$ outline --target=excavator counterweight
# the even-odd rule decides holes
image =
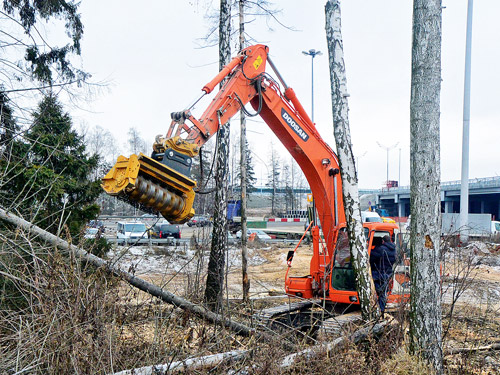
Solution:
[[[193,204],[195,195],[196,182],[164,164],[142,154],[137,155],[133,154],[128,158],[120,156],[113,167],[102,180],[102,186],[106,193],[119,198],[135,205],[147,212],[158,212],[171,223],[183,223],[189,221],[194,214]]]

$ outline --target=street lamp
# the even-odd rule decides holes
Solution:
[[[311,113],[311,119],[314,124],[314,58],[317,56],[322,55],[322,51],[316,51],[315,49],[311,49],[308,51],[302,51],[303,55],[307,55],[312,57],[311,72],[312,72],[311,79],[311,98],[312,96],[311,103],[311,108],[312,106]]]
[[[312,57],[311,62],[311,120],[313,124],[314,122],[314,58],[317,56],[322,55],[322,51],[316,51],[315,49],[311,49],[308,51],[302,51],[303,54]],[[313,206],[313,225],[316,225],[317,220],[316,219],[316,210],[314,197],[312,202]]]
[[[460,232],[460,239],[463,243],[468,241],[469,234],[467,230],[468,223],[469,203],[469,143],[470,121],[470,97],[471,75],[471,57],[472,35],[473,0],[468,0],[466,39],[465,72],[464,85],[463,119],[462,157],[461,181],[460,204],[460,214],[459,218]]]
[[[377,141],[378,146],[386,150],[387,156],[387,169],[386,184],[388,184],[389,178],[389,151],[395,148],[399,143],[399,142],[393,145],[388,147],[381,144]]]

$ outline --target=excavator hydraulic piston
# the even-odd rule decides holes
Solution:
[[[128,158],[120,156],[113,167],[102,180],[102,186],[106,193],[131,203],[148,212],[158,212],[171,223],[183,223],[189,221],[194,214],[193,204],[195,195],[196,182],[160,162],[141,154],[137,155],[133,154]]]

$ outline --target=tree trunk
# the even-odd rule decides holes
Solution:
[[[434,366],[437,374],[443,374],[442,353],[442,333],[440,279],[440,231],[441,227],[440,180],[440,95],[441,73],[441,21],[442,9],[440,0],[414,0],[413,19],[411,98],[410,106],[411,146],[410,154],[411,166],[411,248],[411,302],[410,325],[411,349],[413,353],[423,356]]]
[[[336,349],[345,345],[356,344],[366,339],[371,336],[379,336],[385,332],[389,328],[393,327],[397,324],[397,320],[390,321],[386,320],[372,326],[372,325],[360,328],[351,334],[341,336],[330,342],[314,345],[297,353],[294,353],[287,356],[282,360],[280,366],[281,370],[287,370],[299,361],[310,361],[320,356],[323,358],[327,358]]]
[[[359,200],[357,173],[355,167],[354,157],[351,146],[350,131],[348,117],[348,108],[345,69],[343,54],[343,45],[341,31],[341,23],[340,2],[336,0],[329,0],[325,6],[326,20],[326,29],[329,57],[334,133],[342,180],[342,188],[351,254],[352,265],[354,270],[358,294],[360,301],[362,316],[365,321],[371,319],[378,315],[378,308],[375,290],[372,278],[366,241],[363,230]]]
[[[227,202],[229,145],[229,123],[220,125],[220,129],[217,135],[217,160],[215,176],[216,190],[214,206],[213,227],[212,239],[205,293],[205,301],[211,309],[215,311],[222,306],[222,301],[224,277],[225,254],[227,246]],[[229,63],[231,58],[230,41],[230,27],[231,5],[230,0],[220,0],[220,7],[219,36],[219,70]],[[221,81],[221,88],[225,81]]]
[[[181,361],[177,361],[165,364],[149,366],[121,371],[111,375],[164,375],[176,373],[196,373],[203,370],[208,370],[220,365],[225,362],[234,362],[243,360],[249,357],[252,352],[249,350],[235,350],[233,351],[186,359]]]
[[[241,205],[241,233],[246,234],[247,227],[247,218],[246,214],[247,202],[247,161],[246,138],[246,120],[244,112],[240,110],[240,156]],[[248,263],[247,240],[247,236],[242,234],[241,238],[242,258],[242,285],[243,301],[248,303],[249,299],[250,284],[247,267]],[[239,33],[240,51],[245,47],[244,24],[244,12],[245,0],[239,0]]]

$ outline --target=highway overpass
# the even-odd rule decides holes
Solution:
[[[491,213],[496,219],[500,218],[500,177],[469,179],[469,213]],[[410,213],[410,186],[402,186],[404,187],[385,188],[380,190],[364,191],[362,192],[373,194],[374,197],[372,203],[379,207],[388,209],[391,216],[408,216]],[[461,181],[441,182],[441,200],[442,212],[449,213],[459,213],[460,209],[460,193]]]

